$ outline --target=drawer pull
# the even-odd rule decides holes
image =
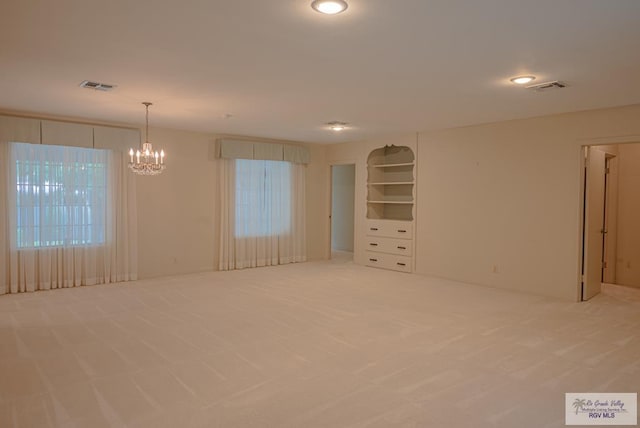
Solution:
[[[406,250],[406,247],[402,246],[398,246],[397,248],[402,250]]]
[[[397,232],[400,233],[405,233],[408,231],[406,230],[398,229]]]
[[[372,258],[370,258],[369,261],[376,262],[378,261],[378,259]]]
[[[378,231],[378,228],[372,227],[369,229],[372,231]]]
[[[402,266],[406,266],[406,264],[405,263],[397,262],[397,265]]]
[[[378,244],[376,243],[369,243],[370,246],[378,246]]]

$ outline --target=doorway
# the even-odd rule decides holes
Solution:
[[[354,249],[354,219],[355,197],[355,164],[331,165],[331,258],[335,261],[352,261]]]
[[[640,143],[591,146],[584,146],[584,161],[582,252],[582,262],[580,288],[580,300],[586,301],[603,291],[617,291],[617,287],[629,287],[640,293],[640,225],[637,220],[640,216],[640,156]]]

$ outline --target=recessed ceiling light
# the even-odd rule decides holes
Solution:
[[[345,130],[346,128],[347,123],[338,121],[328,122],[327,124],[331,130],[338,132],[341,131]]]
[[[523,85],[529,83],[534,80],[535,80],[535,76],[528,75],[526,76],[520,76],[514,77],[510,79],[511,82],[519,85]]]
[[[347,9],[348,5],[345,0],[315,0],[311,3],[311,7],[315,10],[321,13],[331,15],[341,13]]]

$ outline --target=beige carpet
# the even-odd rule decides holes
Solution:
[[[640,388],[640,303],[602,295],[582,305],[411,275],[372,269],[343,262],[320,262],[222,273],[209,273],[124,284],[0,296],[0,426],[135,427],[560,427],[564,425],[564,392],[637,392]]]

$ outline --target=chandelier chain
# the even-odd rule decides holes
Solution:
[[[152,103],[145,102],[146,110],[146,122],[145,137],[147,143],[149,140],[149,107],[151,104]]]

